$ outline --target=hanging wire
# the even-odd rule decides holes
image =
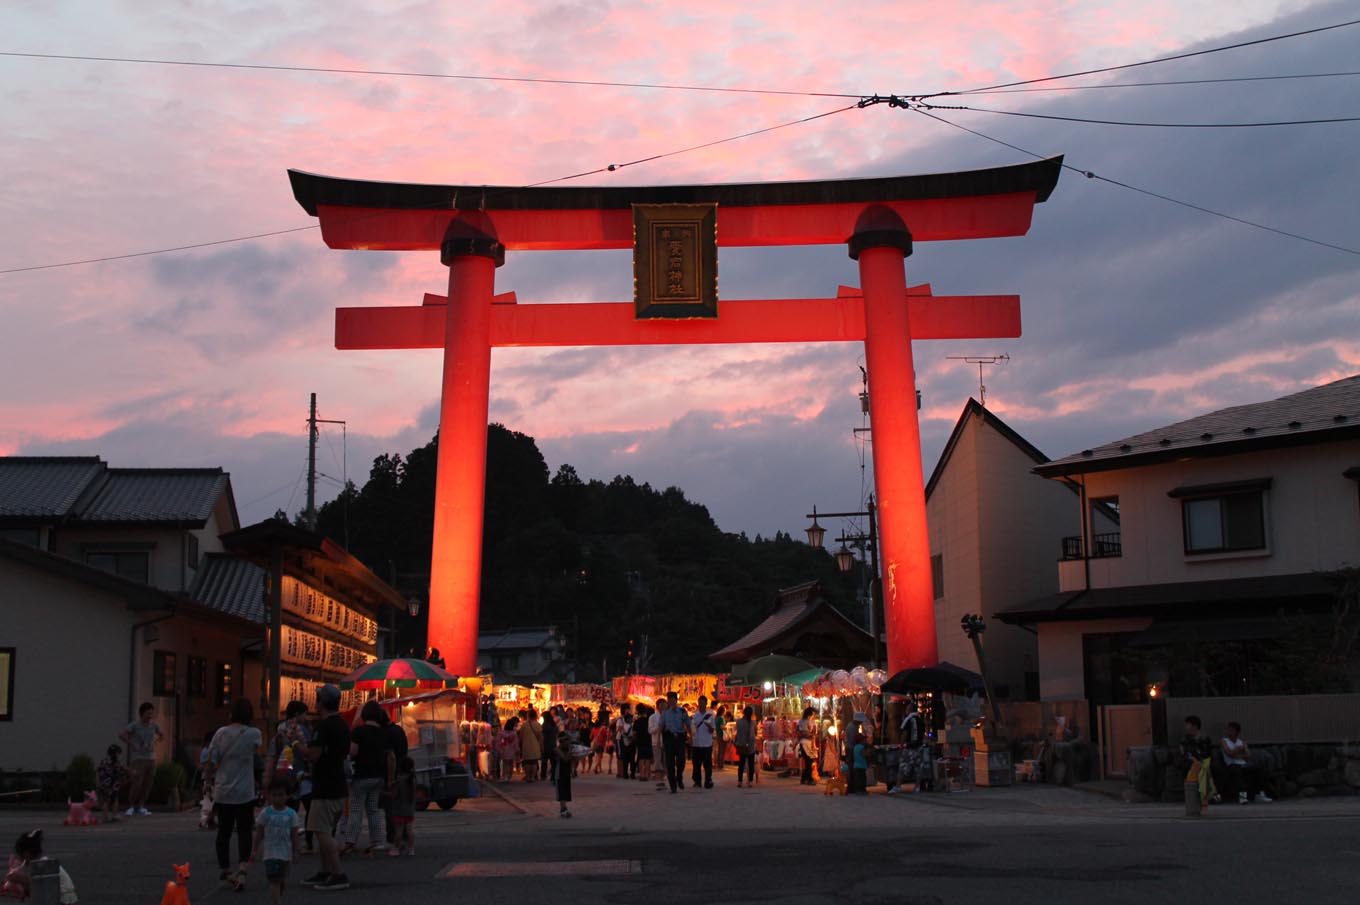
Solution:
[[[987,86],[982,88],[941,92],[930,95],[919,95],[918,97],[946,96],[985,92],[999,89],[1038,84],[1089,75],[1107,73],[1212,54],[1304,36],[1352,26],[1360,24],[1359,19],[1314,28],[1195,51],[1186,52],[1132,63],[1090,69]]]
[[[1078,173],[1089,179],[1097,180],[1184,207],[1268,232],[1349,254],[1360,256],[1360,250],[1339,245],[1235,216],[1095,173],[1064,162],[1062,168]],[[918,107],[912,107],[913,112],[952,127],[1041,160],[1047,160],[1046,156],[955,122]]]
[[[499,188],[484,194],[486,198],[500,195],[598,174],[612,172],[631,166],[655,161],[814,121],[859,108],[857,104],[850,104],[836,109],[738,134],[724,138],[620,163],[615,163],[568,175],[520,186]],[[319,223],[304,226],[258,233],[212,241],[124,254],[38,265],[30,265],[0,269],[0,275],[77,266],[164,254],[247,241],[280,235],[320,229]],[[383,214],[372,214],[375,218]]]
[[[799,97],[860,98],[859,94],[794,90],[656,83],[541,77],[502,76],[380,69],[216,62],[163,58],[144,58],[5,51],[0,51],[0,57],[24,58],[46,60],[138,64],[250,71],[332,74],[448,80],[590,87],[597,87]]]

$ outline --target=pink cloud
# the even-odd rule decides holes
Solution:
[[[441,80],[396,79],[6,60],[2,64],[7,131],[0,162],[9,177],[0,196],[1,267],[124,253],[310,224],[288,190],[285,168],[394,181],[519,184],[619,163],[830,110],[841,100]],[[39,4],[17,14],[16,39],[41,50],[296,64],[850,92],[922,92],[1012,80],[1157,54],[1273,15],[1273,3],[1141,4],[879,2],[858,8],[755,0],[746,4],[591,3],[416,4],[393,16],[382,4],[289,3],[262,21],[243,6],[129,6],[120,21],[70,22]],[[21,373],[51,376],[24,381],[24,402],[0,400],[0,448],[97,435],[142,417],[174,418],[177,411],[211,412],[224,436],[297,432],[310,391],[372,435],[397,435],[439,398],[438,353],[337,353],[331,346],[331,310],[337,306],[418,304],[424,292],[443,292],[447,276],[435,255],[406,255],[374,277],[356,252],[327,252],[313,232],[252,243],[271,281],[259,289],[249,259],[226,271],[230,246],[186,253],[183,273],[157,278],[161,258],[0,277],[0,299],[11,321],[0,358]],[[854,396],[858,349],[826,352],[837,369],[793,363],[786,348],[750,348],[601,353],[581,375],[562,380],[516,374],[516,366],[544,361],[542,352],[497,352],[493,364],[496,393],[517,409],[518,427],[541,436],[662,428],[687,411],[716,412],[715,428],[737,430],[777,415],[808,420]],[[899,111],[874,107],[588,179],[588,183],[627,184],[842,177],[926,146],[941,134]],[[1076,379],[1020,413],[1078,413],[1109,384]],[[592,298],[603,278],[592,275],[554,285],[554,298]],[[1195,376],[1170,369],[1146,385],[1154,393]],[[922,357],[922,379],[945,378],[950,367]],[[922,416],[952,422],[958,406],[939,403]],[[1250,368],[1245,355],[1215,363],[1220,372]],[[740,376],[739,366],[758,369],[759,381]]]

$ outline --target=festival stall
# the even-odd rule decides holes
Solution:
[[[682,706],[695,707],[700,696],[706,697],[710,702],[716,699],[719,686],[725,682],[724,677],[710,674],[676,674],[656,677],[654,689],[657,697],[664,697],[673,691],[677,694],[677,701]]]
[[[860,665],[851,670],[834,670],[805,680],[800,687],[805,700],[818,711],[818,773],[831,773],[837,769],[841,758],[841,747],[856,714],[864,714],[869,720],[861,724],[861,731],[876,742],[875,701],[887,676],[883,670],[869,670]]]
[[[493,687],[492,695],[495,701],[498,723],[502,725],[521,711],[532,708],[540,714],[552,705],[552,685],[536,685],[498,684]]]
[[[561,705],[569,712],[575,712],[584,709],[592,714],[597,713],[602,706],[606,706],[610,703],[612,695],[611,686],[589,683],[552,684],[550,693],[551,706]]]
[[[753,707],[756,715],[757,735],[757,742],[759,746],[760,728],[761,722],[759,718],[763,708],[764,698],[764,690],[761,686],[739,685],[730,684],[730,676],[719,682],[715,691],[716,701],[715,708],[726,706],[730,713],[723,727],[724,748],[724,763],[735,764],[739,762],[739,755],[735,746],[737,723],[745,707]]]
[[[452,807],[458,798],[471,793],[468,783],[451,783],[451,762],[457,762],[455,770],[465,776],[468,770],[462,763],[476,764],[479,747],[490,742],[489,728],[483,729],[479,692],[483,682],[478,676],[462,680],[436,665],[419,659],[396,658],[362,665],[337,682],[341,689],[357,695],[376,694],[375,700],[394,724],[401,726],[408,741],[408,755],[414,763],[418,786],[427,798],[432,797],[443,807]],[[340,714],[347,723],[356,723],[363,701],[354,701],[354,705]]]
[[[653,676],[634,675],[614,678],[611,684],[612,699],[616,706],[626,702],[634,705],[643,704],[654,706],[658,697],[657,690],[658,678]]]

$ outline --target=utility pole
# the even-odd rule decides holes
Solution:
[[[344,420],[317,419],[316,393],[312,392],[310,398],[308,425],[308,460],[306,480],[306,507],[303,514],[303,522],[309,530],[316,531],[317,521],[316,498],[316,449],[319,436],[318,423],[346,425]]]
[[[309,529],[315,530],[316,524],[316,508],[315,504],[316,490],[316,450],[318,435],[316,411],[316,393],[312,392],[310,396],[310,403],[308,423],[308,460],[306,484],[306,506],[304,514],[304,522]]]

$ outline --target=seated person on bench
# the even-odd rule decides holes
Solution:
[[[1227,735],[1220,740],[1220,747],[1227,779],[1223,792],[1225,800],[1230,800],[1235,791],[1239,804],[1247,804],[1249,800],[1273,801],[1262,789],[1262,771],[1258,763],[1254,763],[1252,754],[1245,740],[1241,738],[1241,725],[1230,721],[1227,725]]]

